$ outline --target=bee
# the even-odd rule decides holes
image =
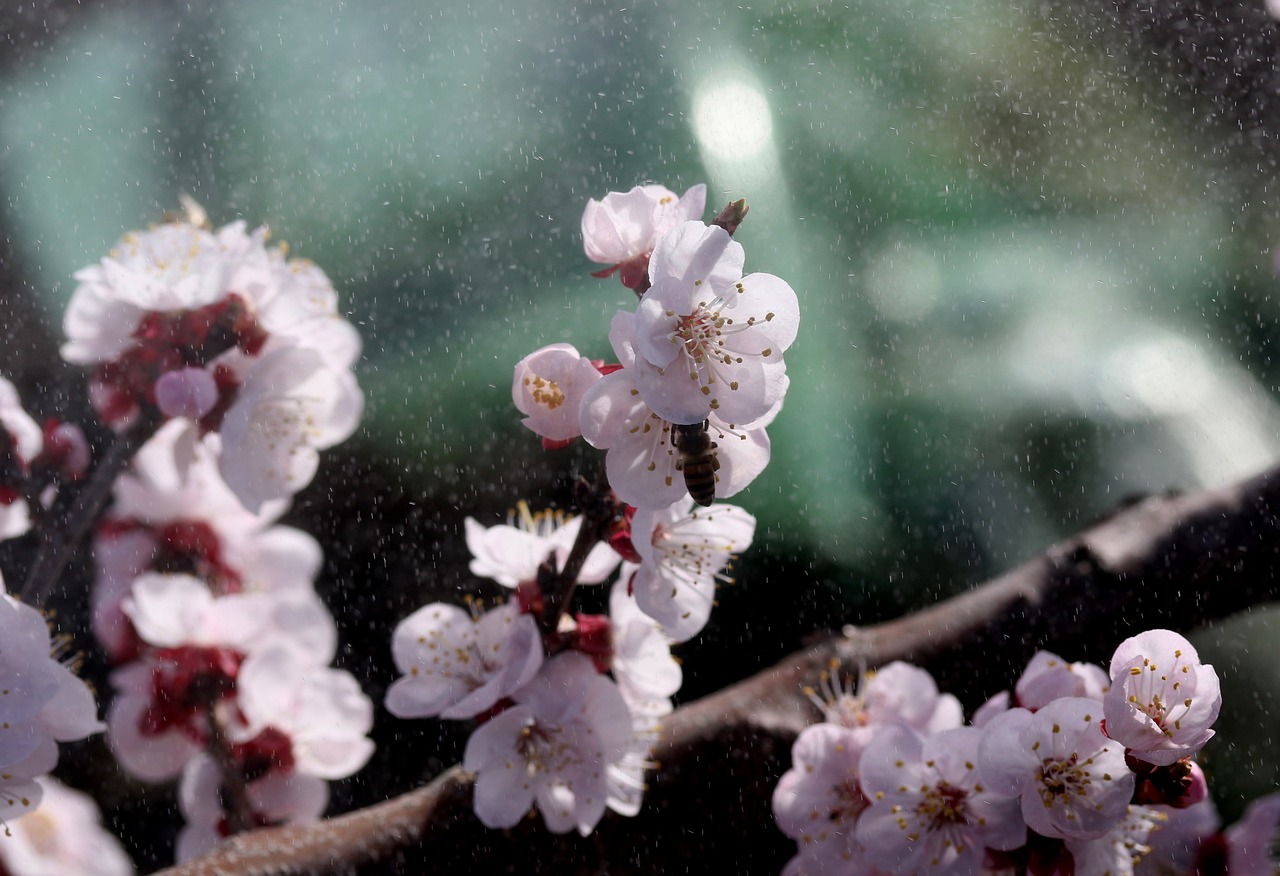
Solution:
[[[709,423],[705,419],[702,423],[686,424],[673,424],[672,444],[679,451],[680,460],[677,466],[683,473],[686,487],[691,497],[701,506],[710,506],[715,498],[716,473],[720,467],[716,452],[717,444],[712,441],[708,431]]]

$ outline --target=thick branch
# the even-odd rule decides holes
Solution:
[[[455,863],[489,870],[557,857],[570,862],[564,872],[655,872],[677,860],[714,860],[738,872],[761,869],[761,848],[785,855],[790,842],[773,828],[768,799],[779,772],[786,767],[790,740],[815,717],[801,689],[837,659],[849,670],[905,658],[932,671],[942,687],[972,704],[1008,685],[1037,647],[1054,647],[1072,659],[1103,660],[1122,638],[1140,629],[1159,627],[1187,630],[1280,596],[1280,472],[1279,468],[1236,486],[1189,496],[1152,498],[1127,508],[981,587],[895,621],[832,635],[755,676],[677,710],[667,722],[655,756],[660,765],[641,814],[633,819],[607,817],[592,838],[550,837],[536,819],[507,832],[486,831],[471,817],[468,780],[456,766],[422,789],[374,807],[319,823],[264,831],[237,837],[209,856],[165,872],[173,875],[374,873],[416,862],[440,871]],[[708,817],[732,800],[730,818]]]

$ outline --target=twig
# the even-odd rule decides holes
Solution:
[[[544,573],[540,570],[540,583],[546,603],[542,620],[544,636],[553,634],[557,630],[560,617],[569,607],[583,567],[593,548],[608,537],[609,530],[622,509],[609,485],[605,467],[601,464],[594,485],[589,485],[585,479],[580,479],[575,492],[582,519],[578,533],[562,568],[558,570],[549,569]]]
[[[218,770],[220,778],[220,797],[226,816],[226,823],[230,833],[236,835],[249,831],[255,826],[244,774],[232,751],[232,746],[226,732],[225,701],[214,693],[205,703],[208,739],[207,748]]]
[[[116,477],[137,451],[155,432],[163,421],[163,417],[155,407],[143,406],[136,419],[115,441],[94,468],[83,488],[75,492],[60,524],[56,521],[40,534],[40,546],[19,594],[22,601],[35,606],[42,605],[57,583],[71,557],[94,523],[114,484]]]

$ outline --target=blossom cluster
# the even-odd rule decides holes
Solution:
[[[825,718],[801,733],[793,749],[793,766],[777,785],[772,805],[780,830],[798,841],[798,853],[783,871],[788,874],[993,874],[1021,872],[1083,876],[1118,876],[1137,872],[1271,874],[1275,865],[1264,855],[1247,867],[1241,855],[1256,854],[1280,823],[1280,796],[1260,803],[1259,813],[1221,847],[1203,773],[1193,757],[1211,737],[1221,701],[1218,677],[1182,636],[1166,630],[1151,630],[1123,642],[1106,670],[1094,665],[1070,663],[1049,652],[1036,653],[1013,690],[991,698],[966,726],[957,700],[940,692],[926,671],[897,661],[870,675],[857,692],[828,676],[821,691],[810,692]],[[1222,847],[1230,860],[1223,869],[1197,868],[1197,856]]]
[[[67,312],[65,358],[92,367],[91,397],[102,421],[123,431],[145,423],[147,440],[114,483],[113,502],[94,532],[95,581],[90,596],[93,630],[114,664],[107,740],[125,770],[147,781],[181,780],[180,805],[187,822],[178,842],[179,859],[199,854],[236,829],[319,818],[328,803],[328,781],[357,771],[371,755],[372,704],[351,674],[330,667],[337,649],[337,625],[313,588],[323,554],[310,535],[277,522],[317,469],[318,451],[350,435],[358,421],[363,402],[350,369],[360,351],[358,334],[336,311],[336,294],[323,272],[308,262],[288,258],[283,247],[268,248],[265,228],[250,232],[238,222],[213,231],[194,221],[172,221],[124,237],[104,261],[81,271]]]
[[[361,352],[360,337],[336,309],[336,294],[326,275],[310,261],[288,258],[285,247],[268,247],[265,226],[251,232],[239,221],[213,231],[197,221],[170,221],[145,231],[127,233],[100,263],[82,269],[63,321],[67,338],[61,353],[68,362],[94,367],[90,395],[103,422],[123,430],[145,413],[183,422],[186,434],[173,445],[180,452],[209,434],[219,435],[218,468],[226,484],[245,508],[257,513],[265,503],[291,496],[313,479],[319,450],[343,441],[355,430],[364,404],[350,369]]]
[[[771,451],[766,428],[780,410],[789,383],[783,355],[795,339],[799,321],[798,301],[792,288],[778,277],[763,273],[743,274],[744,250],[729,234],[746,210],[710,226],[699,220],[705,205],[705,186],[696,186],[680,197],[660,186],[642,186],[589,203],[582,222],[586,252],[591,259],[608,264],[641,297],[637,307],[616,313],[608,337],[616,363],[595,362],[579,354],[574,346],[562,343],[541,348],[516,364],[512,401],[525,416],[524,425],[553,447],[582,436],[591,446],[605,450],[609,483],[622,501],[642,510],[661,510],[692,493],[699,504],[733,496],[750,484],[767,465]]]
[[[565,446],[580,437],[605,452],[606,494],[587,504],[607,510],[574,517],[520,507],[510,524],[488,527],[468,518],[465,531],[474,573],[514,590],[512,600],[486,611],[437,603],[423,607],[399,624],[392,645],[401,678],[388,690],[387,708],[397,716],[479,720],[466,748],[464,767],[476,776],[475,811],[489,827],[511,827],[535,805],[550,830],[589,833],[607,809],[629,816],[639,811],[649,753],[683,677],[670,648],[701,632],[732,558],[751,543],[756,520],[743,509],[717,501],[743,490],[768,463],[770,448],[765,428],[781,408],[788,381],[782,355],[796,337],[797,298],[786,282],[767,274],[742,275],[743,249],[730,236],[746,212],[740,201],[711,224],[702,223],[706,186],[696,186],[681,196],[653,184],[588,203],[582,222],[586,254],[639,296],[639,307],[615,314],[608,334],[616,363],[589,360],[567,343],[545,346],[515,364],[512,399],[547,450]],[[565,594],[612,579],[608,616],[569,612]]]
[[[116,668],[106,728],[112,749],[126,770],[147,781],[181,778],[180,805],[188,822],[177,844],[180,859],[198,854],[232,831],[320,817],[328,802],[327,781],[353,774],[372,754],[372,704],[350,674],[330,667],[337,649],[337,626],[313,587],[323,554],[310,535],[278,523],[294,494],[313,479],[320,450],[346,438],[356,427],[364,404],[351,369],[360,352],[360,337],[336,309],[336,293],[321,269],[267,244],[268,232],[236,222],[214,231],[194,216],[125,235],[106,259],[81,271],[65,317],[64,359],[91,367],[90,398],[102,423],[128,435],[117,446],[136,447],[123,470],[100,463],[92,474],[113,489],[108,513],[61,501],[61,489],[90,470],[90,445],[78,426],[51,420],[41,426],[23,410],[14,387],[0,378],[0,540],[33,534],[44,543],[96,518],[91,626]],[[0,598],[0,719],[0,818],[7,824],[39,804],[57,755],[56,743],[103,730],[93,696],[73,672],[40,612],[5,593]],[[10,845],[0,856],[5,872],[128,872],[72,792],[54,791],[43,814],[41,842]]]

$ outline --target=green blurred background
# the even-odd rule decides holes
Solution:
[[[583,447],[547,456],[519,423],[508,393],[513,362],[537,346],[562,340],[606,359],[608,316],[634,301],[617,282],[591,279],[578,225],[586,199],[644,182],[709,185],[709,212],[744,196],[753,210],[739,233],[750,270],[779,274],[799,292],[804,324],[788,360],[792,391],[773,428],[773,465],[738,501],[760,518],[759,538],[702,649],[687,654],[691,693],[706,692],[797,646],[807,630],[890,616],[996,575],[1136,494],[1227,484],[1280,458],[1274,243],[1280,236],[1269,140],[1246,137],[1239,95],[1179,76],[1181,58],[1152,62],[1154,38],[1078,3],[894,0],[699,5],[675,0],[565,3],[280,1],[94,6],[67,19],[56,39],[11,28],[0,90],[0,212],[24,284],[54,335],[77,269],[100,258],[122,231],[154,222],[189,192],[217,222],[258,222],[328,271],[366,342],[359,375],[369,403],[364,427],[297,506],[328,543],[327,593],[352,644],[344,659],[376,691],[392,677],[386,653],[365,654],[416,604],[470,588],[459,532],[467,514],[495,523],[516,500],[565,501],[570,478],[597,465]],[[1231,681],[1212,767],[1226,815],[1277,784],[1273,709],[1280,682],[1273,624],[1262,610],[1199,635],[1204,651]],[[1273,51],[1276,30],[1258,6],[1230,6],[1241,52]],[[387,783],[349,791],[350,804],[387,792]]]

